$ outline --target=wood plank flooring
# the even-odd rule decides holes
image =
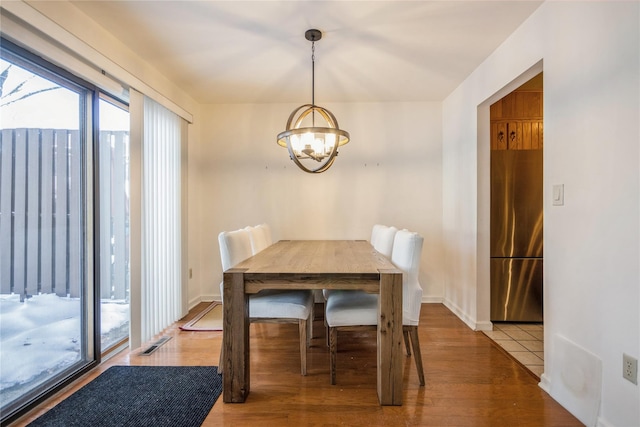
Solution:
[[[404,380],[403,407],[380,407],[376,395],[376,345],[374,332],[345,332],[338,335],[337,386],[329,385],[329,358],[322,319],[314,322],[314,338],[308,354],[308,376],[300,376],[297,324],[251,324],[251,392],[245,404],[224,404],[221,397],[215,404],[203,425],[210,426],[495,426],[581,426],[580,422],[538,387],[536,378],[482,333],[472,331],[442,304],[423,304],[419,332],[427,386],[420,387],[413,358],[408,356],[404,362]],[[184,319],[167,329],[163,335],[173,338],[149,356],[139,356],[141,349],[120,353],[16,422],[15,427],[27,424],[112,365],[217,365],[222,332],[185,332],[178,328],[207,306],[203,303],[194,308]]]

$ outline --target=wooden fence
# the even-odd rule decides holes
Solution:
[[[0,140],[0,294],[19,294],[22,299],[38,293],[54,293],[60,296],[80,297],[84,273],[84,257],[86,252],[85,213],[90,212],[95,215],[85,198],[85,166],[84,153],[77,130],[39,129],[2,129]],[[128,251],[119,254],[122,248],[128,248],[128,232],[125,228],[127,196],[123,190],[121,203],[103,202],[101,219],[108,224],[101,228],[102,239],[100,269],[106,268],[102,261],[106,258],[110,270],[102,270],[102,277],[109,271],[112,277],[121,277],[128,272]],[[123,299],[128,296],[128,279],[114,282],[101,291],[101,297]],[[108,169],[101,176],[101,180],[120,175],[123,185],[129,165],[123,159],[99,170]],[[100,135],[100,146],[107,145],[105,152],[117,141],[128,143],[128,132],[106,132]],[[118,234],[113,231],[114,225],[124,230]],[[103,138],[113,142],[103,145]],[[118,255],[113,257],[116,247]],[[100,155],[104,155],[102,147]]]
[[[129,301],[129,262],[130,258],[129,245],[129,194],[128,190],[129,174],[129,132],[111,132],[103,131],[100,135],[99,154],[101,166],[100,171],[100,189],[101,199],[100,216],[101,220],[100,225],[100,257],[99,266],[101,273],[101,286],[100,295],[101,299],[124,300]]]

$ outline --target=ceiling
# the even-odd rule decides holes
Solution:
[[[125,1],[71,1],[74,5],[115,36],[152,66],[201,103],[306,103],[311,101],[311,43],[303,36],[307,29],[316,28],[322,31],[323,38],[315,44],[315,103],[336,102],[439,101],[444,99],[543,2],[539,1],[205,1]]]

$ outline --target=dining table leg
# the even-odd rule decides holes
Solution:
[[[380,405],[402,405],[402,392],[403,388],[402,367],[403,312],[402,297],[402,273],[398,270],[380,270],[380,289],[378,311],[378,322],[377,339],[378,345],[377,364],[377,389]]]
[[[245,293],[244,270],[232,268],[224,272],[223,279],[223,375],[223,402],[228,403],[244,403],[250,391],[249,323],[249,296]]]

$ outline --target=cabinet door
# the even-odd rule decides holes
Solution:
[[[543,120],[537,121],[532,121],[532,149],[543,149]]]
[[[499,121],[495,121],[491,123],[491,150],[507,150],[507,122]]]
[[[532,150],[542,149],[543,145],[542,140],[542,120],[529,120],[521,122],[521,129],[519,126],[516,131],[520,133],[519,142],[519,149]]]
[[[512,150],[519,150],[524,149],[523,144],[523,129],[522,122],[518,121],[511,121],[507,123],[507,149]]]
[[[543,145],[542,132],[543,127],[542,120],[518,120],[520,121],[499,122],[495,122],[496,128],[496,132],[504,132],[504,139],[506,142],[506,146],[499,148],[491,148],[496,149],[519,150],[531,150],[542,149]],[[505,145],[504,141],[501,145]],[[497,136],[498,140],[501,137]]]

